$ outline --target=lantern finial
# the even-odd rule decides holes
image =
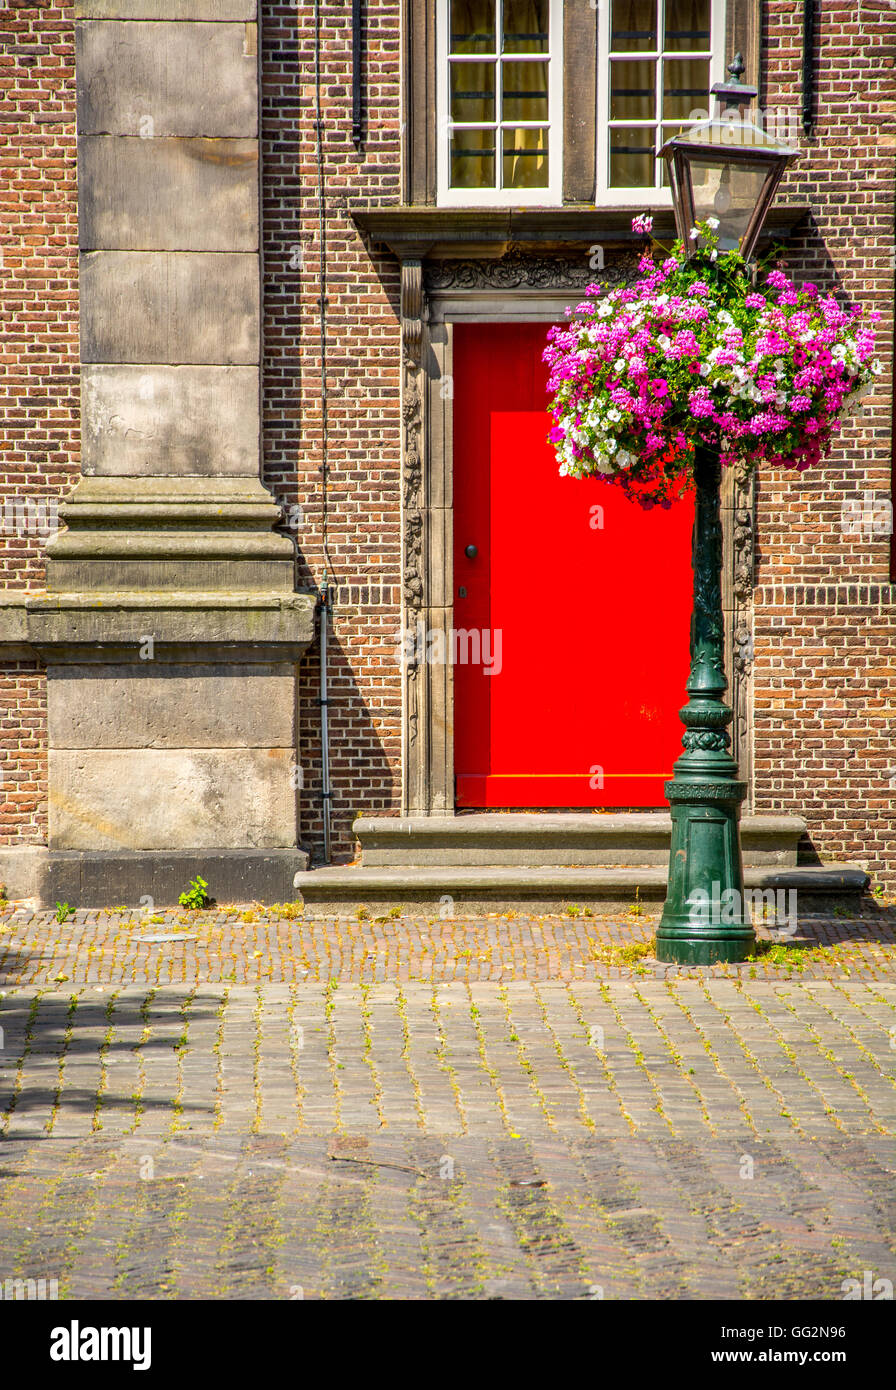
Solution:
[[[725,111],[738,109],[746,105],[758,95],[758,89],[742,83],[740,79],[746,70],[742,53],[738,52],[726,69],[730,76],[730,81],[715,84],[711,90],[711,94],[717,96]]]

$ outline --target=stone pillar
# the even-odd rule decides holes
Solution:
[[[295,593],[293,542],[272,530],[280,511],[260,482],[260,303],[258,43],[255,0],[80,0],[76,5],[82,396],[82,478],[60,511],[67,528],[48,547],[46,592],[5,597],[0,614],[7,649],[35,651],[48,665],[49,843],[34,879],[38,897],[88,902],[170,901],[200,871],[218,900],[293,896],[293,876],[306,862],[298,848],[296,664],[313,635],[314,597]]]

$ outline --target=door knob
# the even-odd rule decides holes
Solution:
[[[465,547],[464,552],[467,558],[471,559],[471,560],[476,558],[478,552],[476,545],[470,544]]]

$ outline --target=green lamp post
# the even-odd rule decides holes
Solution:
[[[756,942],[750,913],[745,904],[739,821],[747,784],[739,779],[728,728],[734,713],[724,699],[727,683],[724,667],[724,625],[721,588],[722,534],[720,511],[721,466],[718,453],[699,445],[695,452],[696,509],[693,536],[693,601],[688,702],[681,711],[684,751],[675,764],[673,780],[664,786],[673,819],[667,897],[657,933],[657,958],[663,962],[704,965],[745,960]],[[720,248],[738,249],[747,260],[755,246],[785,166],[798,152],[777,142],[742,117],[733,121],[728,113],[744,106],[757,92],[739,82],[744,69],[740,54],[728,68],[733,80],[711,89],[725,104],[725,113],[674,136],[660,152],[669,162],[678,234],[692,256],[699,250],[689,233],[697,221],[717,217]]]

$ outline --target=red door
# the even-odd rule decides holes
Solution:
[[[454,325],[454,662],[456,799],[459,807],[655,807],[664,804],[663,786],[681,749],[682,728],[677,712],[685,699],[691,590],[690,553],[693,502],[645,512],[604,482],[561,477],[546,437],[552,422],[546,411],[545,323]]]

